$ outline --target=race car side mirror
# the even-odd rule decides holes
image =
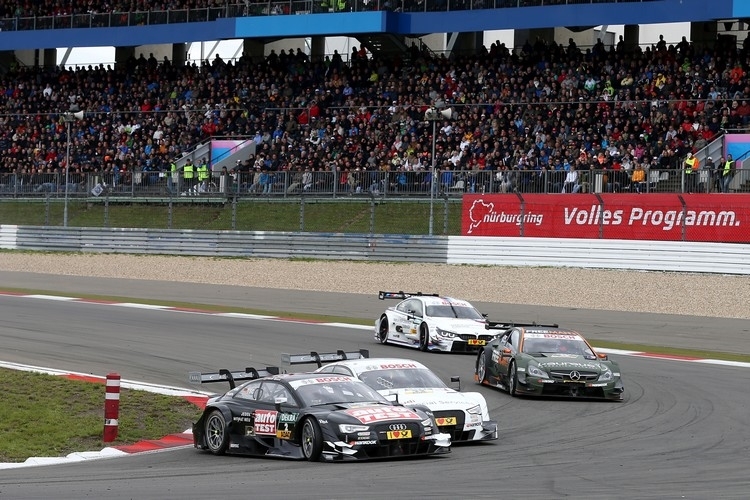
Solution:
[[[288,398],[284,397],[278,397],[276,398],[275,399],[275,408],[277,412],[281,412],[281,405],[286,403]]]
[[[457,384],[457,388],[456,390],[460,392],[461,390],[460,376],[451,376],[450,381],[452,382],[450,383],[455,383]]]

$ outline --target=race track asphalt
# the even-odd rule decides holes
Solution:
[[[198,284],[179,284],[167,282],[50,275],[27,272],[0,272],[0,288],[19,288],[39,290],[52,290],[65,294],[81,293],[205,304],[313,314],[335,314],[341,316],[374,320],[391,301],[380,301],[368,295],[360,295]],[[547,306],[474,302],[475,306],[494,320],[523,322],[556,323],[581,330],[587,337],[601,340],[746,354],[750,354],[750,320],[739,319],[642,313],[587,309],[584,302],[577,308],[545,307]],[[741,300],[728,302],[728,307],[747,307]]]
[[[459,374],[465,390],[477,390],[486,396],[492,416],[500,422],[501,440],[476,446],[455,446],[450,456],[431,459],[354,464],[312,464],[277,460],[211,456],[190,448],[82,463],[0,471],[0,498],[26,499],[139,498],[289,498],[374,499],[406,497],[447,498],[521,498],[672,499],[746,498],[750,487],[750,414],[750,369],[613,355],[620,362],[626,386],[626,401],[618,403],[511,398],[507,394],[473,384],[473,356],[433,354],[375,344],[369,331],[299,324],[38,300],[4,296],[0,298],[1,360],[97,374],[119,371],[123,378],[186,387],[187,371],[280,364],[280,353],[368,348],[373,356],[410,357],[426,364],[444,379]],[[4,272],[0,276],[5,287],[43,288],[67,294],[90,293],[231,305],[235,301],[249,307],[321,312],[346,307],[356,318],[377,315],[383,303],[367,297],[341,297],[336,294],[308,294],[120,280],[106,283],[66,278],[63,284],[48,276],[46,285],[14,284]],[[720,339],[710,318],[677,318],[579,310],[569,312],[589,331],[605,324],[612,337],[639,342],[638,324],[677,345]],[[266,306],[275,299],[289,307]],[[552,309],[536,308],[541,314],[553,314]],[[560,315],[549,319],[569,325]],[[746,346],[732,350],[748,353]]]

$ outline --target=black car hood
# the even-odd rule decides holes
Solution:
[[[581,355],[563,354],[552,354],[547,356],[535,358],[538,364],[542,369],[549,370],[585,370],[589,371],[600,372],[605,369],[600,361],[595,359],[591,359]]]
[[[408,420],[421,421],[426,417],[415,410],[401,406],[353,403],[338,403],[340,404],[318,406],[313,408],[324,410],[322,409],[328,409],[334,415],[343,420],[356,422],[367,425],[373,424],[386,421],[401,421]]]

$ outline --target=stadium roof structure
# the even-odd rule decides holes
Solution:
[[[14,20],[1,20],[0,50],[43,49],[61,47],[131,46],[136,45],[178,43],[236,39],[257,39],[261,41],[316,36],[355,36],[365,34],[390,34],[408,36],[419,36],[432,33],[457,33],[507,29],[527,29],[561,27],[591,27],[600,25],[621,24],[632,25],[750,18],[750,0],[564,0],[563,4],[544,5],[546,0],[540,0],[541,6],[482,9],[433,12],[401,12],[379,11],[240,17],[219,17],[190,23],[190,29],[185,29],[185,22],[163,23],[164,16],[153,16],[159,23],[147,21],[144,25],[126,26],[109,24],[105,27],[81,27],[63,26],[51,29],[34,29],[42,27],[49,28],[49,24],[36,23],[22,27]],[[485,5],[492,3],[499,0],[488,0]]]

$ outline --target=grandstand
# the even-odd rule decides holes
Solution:
[[[4,6],[0,44],[3,49],[0,106],[0,197],[88,196],[102,185],[111,196],[198,194],[208,191],[245,196],[295,196],[305,192],[326,195],[460,195],[466,192],[562,192],[571,168],[580,173],[576,192],[626,191],[636,189],[629,176],[640,164],[648,173],[644,191],[716,191],[713,172],[705,171],[695,186],[687,185],[681,171],[686,154],[694,153],[702,163],[725,156],[723,134],[744,133],[750,121],[750,86],[746,77],[750,48],[741,5],[728,1],[713,2],[710,19],[702,1],[685,0],[679,13],[674,1],[536,0],[373,2],[212,2],[114,3],[100,9],[76,2],[34,3],[26,7]],[[116,64],[67,69],[57,67],[53,44],[87,46],[118,43]],[[225,61],[218,57],[195,64],[186,61],[185,42],[243,35],[245,52],[238,60]],[[637,23],[647,21],[694,20],[690,40],[639,47]],[[632,21],[618,42],[578,46],[570,35],[618,19]],[[213,167],[212,179],[200,190],[169,170],[205,160]],[[323,54],[324,36],[351,35],[361,42],[350,54]],[[483,40],[479,30],[518,27],[513,47]],[[274,41],[311,35],[311,48],[275,51]],[[232,140],[245,146],[216,159],[210,152],[211,139]],[[425,112],[432,107],[454,111],[438,124],[425,122]],[[743,170],[727,189],[748,192],[750,183]],[[149,53],[159,43],[158,58]]]

